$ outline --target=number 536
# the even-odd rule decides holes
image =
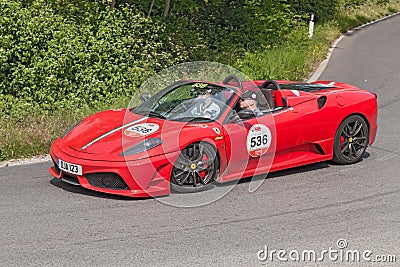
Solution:
[[[258,147],[264,145],[266,145],[268,142],[268,136],[266,135],[260,135],[252,137],[250,141],[250,145],[253,149],[253,147]]]

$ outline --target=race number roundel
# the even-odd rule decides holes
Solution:
[[[143,123],[141,124],[133,125],[125,130],[124,133],[128,136],[134,137],[135,136],[143,136],[151,134],[155,132],[159,129],[159,125],[154,123]]]
[[[247,138],[247,150],[251,157],[259,157],[265,153],[268,149],[271,143],[272,135],[270,130],[266,125],[260,124],[256,124],[251,127],[251,128],[248,133]]]

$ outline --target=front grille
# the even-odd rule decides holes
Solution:
[[[75,185],[80,185],[78,178],[75,176],[64,173],[63,172],[62,181]]]
[[[57,163],[53,160],[54,168],[55,172],[59,175],[61,171],[60,170]]]
[[[87,173],[86,178],[90,185],[101,188],[104,188],[116,190],[129,190],[128,186],[126,184],[122,178],[118,175],[114,173],[96,173],[94,174],[88,174]]]

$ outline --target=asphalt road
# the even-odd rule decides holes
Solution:
[[[344,166],[322,163],[270,175],[255,193],[248,193],[249,184],[246,180],[238,185],[224,197],[208,205],[195,208],[179,208],[159,202],[165,198],[136,200],[100,194],[69,185],[51,178],[47,171],[49,163],[0,168],[0,266],[398,266],[400,261],[400,163],[399,117],[400,113],[400,15],[393,18],[365,28],[345,37],[339,44],[321,78],[344,81],[378,93],[379,97],[379,130],[376,142],[368,151],[363,161],[354,165]],[[259,261],[258,256],[263,257],[265,246],[270,250],[285,250],[294,258],[305,250],[313,250],[320,256],[324,250],[371,252],[370,257],[390,255],[397,255],[397,263],[346,262],[334,258],[341,254],[323,254],[325,258],[320,262],[293,262],[288,255],[280,255],[289,262],[280,262],[275,252],[273,260]],[[347,243],[347,248],[339,250],[337,242],[343,238]],[[170,195],[170,199],[180,199],[182,195]]]

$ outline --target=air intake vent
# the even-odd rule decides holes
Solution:
[[[101,188],[104,188],[116,190],[129,190],[128,186],[126,184],[122,178],[118,175],[114,173],[96,173],[94,174],[87,174],[86,177],[90,185]]]
[[[320,96],[322,97],[318,98],[317,102],[318,101],[319,110],[320,109],[326,104],[327,98],[326,96]]]

